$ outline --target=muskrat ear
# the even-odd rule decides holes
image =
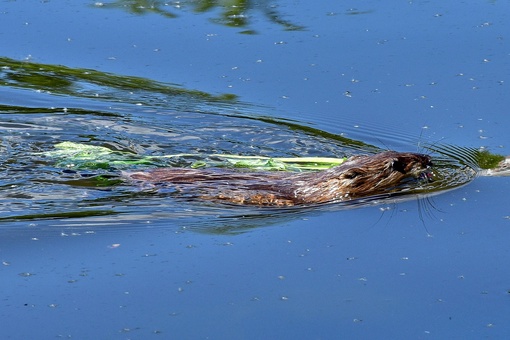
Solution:
[[[359,172],[358,169],[354,168],[353,169],[349,169],[345,171],[342,173],[341,177],[345,179],[353,179],[360,174],[360,170]]]

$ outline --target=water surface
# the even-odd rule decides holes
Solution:
[[[0,200],[1,314],[4,321],[1,333],[5,338],[139,338],[162,337],[197,338],[339,338],[506,337],[510,332],[506,323],[510,282],[508,271],[508,178],[476,178],[469,151],[484,148],[499,154],[509,154],[507,128],[509,47],[506,3],[488,1],[440,4],[414,2],[384,6],[377,2],[322,4],[281,0],[276,2],[255,1],[235,3],[134,1],[64,3],[60,1],[26,4],[5,1],[0,7],[0,135]],[[446,186],[433,197],[403,201],[383,199],[358,207],[336,205],[285,210],[271,210],[192,201],[134,186],[98,180],[98,176],[115,176],[121,167],[81,168],[46,155],[62,140],[101,146],[142,157],[184,153],[200,154],[227,153],[276,157],[317,156],[335,157],[390,149],[424,152],[426,144],[445,152],[432,151]],[[173,158],[133,167],[187,166],[196,159]]]

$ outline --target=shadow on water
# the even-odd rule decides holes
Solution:
[[[355,154],[380,152],[383,148],[363,142],[363,134],[348,136],[321,130],[306,123],[275,118],[263,113],[265,109],[240,102],[234,95],[215,95],[195,90],[188,90],[174,84],[162,84],[148,79],[110,74],[97,71],[17,61],[0,57],[0,84],[9,94],[9,98],[0,98],[0,132],[2,139],[0,146],[0,221],[19,221],[58,220],[61,225],[73,225],[78,220],[83,225],[92,221],[105,225],[123,223],[133,226],[150,221],[174,221],[183,227],[211,233],[238,233],[328,210],[347,209],[414,198],[418,195],[429,195],[466,184],[475,177],[479,168],[489,168],[501,158],[473,149],[450,146],[429,146],[424,148],[433,154],[435,181],[399,192],[361,200],[314,206],[303,206],[291,208],[264,208],[202,202],[170,189],[161,190],[126,184],[118,178],[122,169],[143,169],[155,167],[186,167],[212,154],[229,154],[277,157],[343,157]],[[116,163],[105,160],[79,164],[74,160],[56,159],[47,155],[57,144],[64,141],[99,146],[129,157],[129,162]],[[416,141],[409,140],[409,149],[415,149]],[[178,154],[188,156],[160,157]]]
[[[205,13],[210,12],[217,15],[210,20],[214,23],[219,24],[229,27],[243,28],[242,34],[256,34],[257,32],[248,28],[254,16],[260,13],[270,22],[277,25],[288,31],[293,31],[304,30],[306,27],[295,24],[288,20],[284,19],[282,14],[278,11],[278,7],[275,2],[266,0],[205,0],[181,1],[174,3],[170,3],[166,1],[128,0],[118,0],[116,1],[95,3],[94,7],[112,9],[121,9],[135,15],[156,14],[166,18],[179,18],[178,13],[189,9],[195,13]]]

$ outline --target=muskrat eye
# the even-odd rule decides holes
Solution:
[[[391,166],[393,170],[403,173],[405,173],[405,168],[403,162],[402,162],[397,159],[393,159],[391,163]]]

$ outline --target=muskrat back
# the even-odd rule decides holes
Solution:
[[[253,172],[237,171],[229,169],[213,169],[162,168],[124,174],[128,179],[152,183],[156,185],[171,185],[179,190],[194,194],[202,199],[219,200],[240,204],[288,206],[300,204],[309,204],[348,200],[390,192],[410,178],[431,178],[428,170],[431,165],[431,157],[423,154],[388,151],[372,155],[360,155],[351,157],[342,164],[329,169],[315,172],[294,173],[290,172]]]

